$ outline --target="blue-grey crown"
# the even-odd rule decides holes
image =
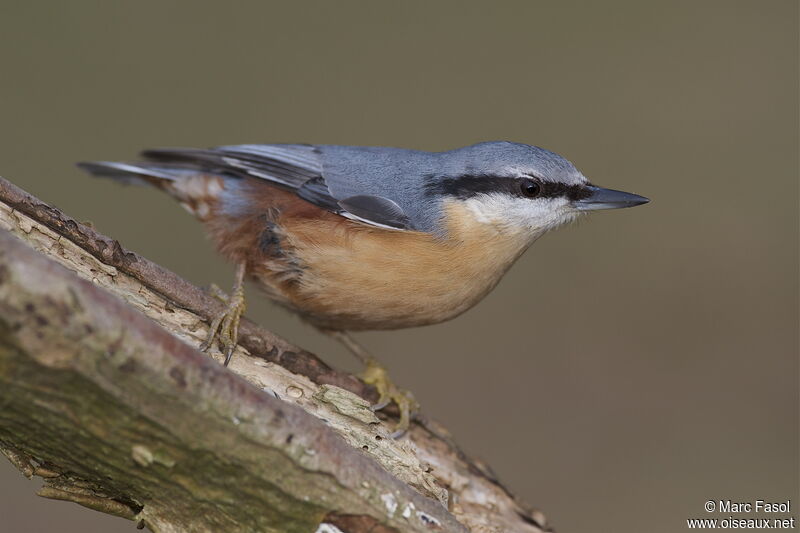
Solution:
[[[555,153],[540,147],[504,141],[493,141],[480,143],[442,153],[448,161],[447,174],[451,177],[461,176],[465,177],[470,176],[516,177],[529,176],[537,177],[543,180],[562,183],[566,185],[575,185],[585,183],[585,179],[570,161]]]

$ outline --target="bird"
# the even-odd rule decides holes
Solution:
[[[151,185],[167,193],[203,223],[218,251],[236,267],[232,293],[217,293],[227,302],[224,311],[213,319],[202,349],[206,352],[218,343],[228,365],[236,345],[240,318],[245,309],[244,280],[252,280],[273,301],[344,344],[364,363],[363,380],[378,390],[377,410],[395,401],[401,414],[393,434],[402,435],[420,407],[410,392],[393,384],[384,366],[349,334],[354,331],[399,329],[440,323],[457,317],[485,297],[526,249],[544,234],[593,211],[631,207],[649,202],[647,197],[593,185],[568,159],[541,147],[507,141],[491,141],[439,152],[386,147],[303,144],[242,144],[208,148],[161,148],[142,151],[139,162],[98,161],[77,163],[80,168],[94,175],[130,183]]]

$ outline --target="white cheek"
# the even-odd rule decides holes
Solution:
[[[578,214],[570,207],[568,199],[562,198],[534,199],[520,198],[513,198],[506,195],[494,194],[480,194],[465,201],[466,206],[478,222],[492,226],[503,232],[530,232],[539,234],[557,227],[573,220]]]

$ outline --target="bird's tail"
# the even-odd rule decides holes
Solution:
[[[220,195],[224,189],[225,176],[209,173],[188,165],[161,163],[138,162],[134,163],[100,161],[96,162],[81,162],[76,165],[90,174],[100,177],[110,178],[123,183],[141,185],[152,185],[176,198],[187,210],[202,220],[206,220],[219,201]]]
[[[76,165],[81,169],[95,176],[110,178],[123,183],[142,185],[147,184],[159,186],[164,182],[178,181],[198,174],[197,170],[185,166],[149,163],[145,162],[137,163],[114,162],[108,161],[95,161],[91,162],[80,162]]]

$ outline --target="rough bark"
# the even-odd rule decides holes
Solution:
[[[100,511],[136,520],[155,531],[415,532],[419,531],[528,532],[548,531],[543,515],[520,504],[481,463],[465,456],[441,426],[429,421],[415,424],[407,436],[395,441],[369,408],[375,392],[354,377],[332,369],[316,357],[248,321],[242,325],[241,342],[228,369],[196,349],[205,336],[209,320],[222,305],[204,291],[0,179],[0,451],[27,476],[37,475],[46,480],[40,496],[69,500]]]

